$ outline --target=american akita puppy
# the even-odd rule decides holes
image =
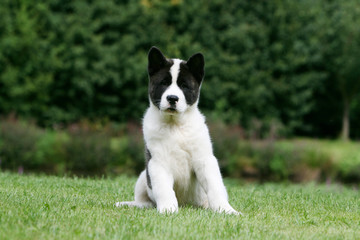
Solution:
[[[145,114],[143,121],[143,130],[145,145],[146,169],[140,174],[135,187],[135,201],[115,203],[117,206],[156,207],[159,213],[169,213],[178,212],[178,205],[190,204],[230,214],[241,214],[230,206],[226,189],[223,183],[217,160],[214,155],[208,129],[205,123],[205,119],[198,109],[199,92],[204,75],[204,58],[202,54],[198,53],[192,56],[186,61],[178,59],[167,59],[158,48],[152,47],[148,54],[149,97],[150,105]]]

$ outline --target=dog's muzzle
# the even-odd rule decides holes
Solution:
[[[168,95],[167,98],[168,103],[169,102],[171,106],[174,105],[176,105],[177,101],[178,103],[179,98],[175,95]]]
[[[170,107],[166,110],[172,111],[176,111],[176,103],[177,103],[179,99],[180,98],[175,95],[168,95],[167,98],[168,103],[169,101]]]

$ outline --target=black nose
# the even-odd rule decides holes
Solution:
[[[173,105],[180,99],[175,95],[168,95],[167,98],[168,102],[172,105]]]

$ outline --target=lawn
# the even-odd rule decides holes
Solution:
[[[245,216],[231,216],[212,212],[208,210],[193,208],[189,206],[180,208],[179,213],[172,215],[159,215],[155,209],[116,208],[112,205],[117,201],[133,199],[133,188],[137,178],[121,176],[116,178],[92,179],[40,176],[24,176],[1,172],[0,177],[0,239],[208,239],[360,239],[360,191],[337,185],[321,185],[309,184],[305,185],[283,184],[266,184],[262,185],[245,183],[233,180],[226,180],[231,205],[236,209],[243,212]]]

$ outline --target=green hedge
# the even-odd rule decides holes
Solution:
[[[299,1],[287,0],[261,1],[235,0],[188,0],[105,0],[42,0],[2,0],[0,6],[0,116],[14,113],[23,118],[34,119],[43,126],[51,126],[55,124],[76,122],[84,118],[95,120],[104,119],[121,122],[140,119],[147,105],[147,53],[150,47],[155,45],[161,48],[167,56],[185,59],[196,52],[203,52],[206,59],[205,80],[202,88],[200,104],[203,111],[213,119],[239,124],[248,129],[256,118],[265,125],[274,120],[286,127],[285,134],[305,134],[313,136],[337,137],[340,131],[343,106],[343,102],[349,102],[352,138],[360,138],[359,118],[360,106],[359,84],[360,54],[360,7],[357,0],[305,0]]]
[[[59,130],[47,130],[39,128],[32,124],[15,120],[1,121],[0,132],[0,148],[1,168],[16,171],[44,171],[53,174],[64,174],[93,175],[126,173],[133,174],[140,171],[143,166],[143,146],[141,134],[138,130],[139,128],[130,124],[126,125],[108,126],[99,130],[97,124],[90,124],[86,122],[78,124],[73,124],[65,129]]]
[[[53,130],[41,129],[32,124],[12,119],[1,120],[0,133],[0,168],[6,170],[32,172],[44,172],[57,175],[72,174],[85,176],[90,175],[138,174],[144,167],[144,151],[141,127],[135,124],[125,124],[121,125],[110,123],[105,124],[84,122],[77,124],[73,124],[64,129]],[[210,128],[213,141],[215,154],[218,158],[224,176],[229,177],[261,181],[293,181],[297,182],[312,181],[328,181],[355,182],[360,181],[360,156],[359,151],[360,143],[352,142],[347,143],[332,141],[303,139],[287,140],[276,140],[270,137],[265,140],[260,140],[256,138],[249,139],[243,138],[243,130],[238,127],[226,126],[220,123],[210,123]]]

